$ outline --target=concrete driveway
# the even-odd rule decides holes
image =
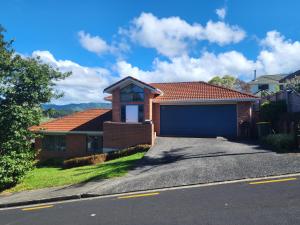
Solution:
[[[300,154],[278,154],[274,152],[263,149],[254,143],[236,142],[219,139],[207,138],[186,138],[158,137],[154,146],[149,150],[145,156],[128,175],[120,179],[110,180],[104,184],[89,191],[89,193],[100,194],[104,194],[117,193],[167,187],[179,186],[183,185],[240,179],[247,178],[251,178],[300,172]]]

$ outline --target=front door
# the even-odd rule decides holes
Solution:
[[[138,105],[126,105],[126,122],[129,123],[137,123],[138,121]]]

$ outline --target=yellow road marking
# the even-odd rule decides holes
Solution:
[[[126,199],[131,198],[144,197],[157,195],[160,193],[158,192],[154,192],[150,193],[138,194],[134,195],[122,196],[118,197],[118,199]]]
[[[28,208],[22,208],[22,211],[29,211],[41,209],[54,207],[53,206],[55,205],[42,205],[44,206],[40,206]]]
[[[286,178],[284,179],[269,180],[268,180],[253,182],[248,183],[251,184],[264,184],[271,183],[280,182],[284,182],[288,181],[297,180],[297,178]]]

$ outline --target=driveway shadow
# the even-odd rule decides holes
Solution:
[[[159,155],[159,157],[153,157],[150,153],[150,156],[146,155],[139,161],[135,165],[134,170],[138,170],[142,173],[144,173],[154,169],[160,166],[193,159],[199,159],[212,158],[223,157],[242,156],[262,154],[267,154],[271,153],[261,146],[257,145],[257,143],[252,141],[240,141],[235,143],[247,144],[251,145],[251,148],[256,150],[252,152],[238,152],[232,153],[224,151],[219,151],[204,153],[196,153],[186,152],[187,150],[195,147],[196,146],[191,146],[176,148],[171,148],[166,151],[162,151]],[[262,151],[256,151],[260,149]]]

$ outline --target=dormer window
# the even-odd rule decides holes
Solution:
[[[120,100],[122,103],[129,102],[143,102],[144,100],[144,89],[138,86],[133,84],[129,84],[129,85],[125,87],[120,90]]]

